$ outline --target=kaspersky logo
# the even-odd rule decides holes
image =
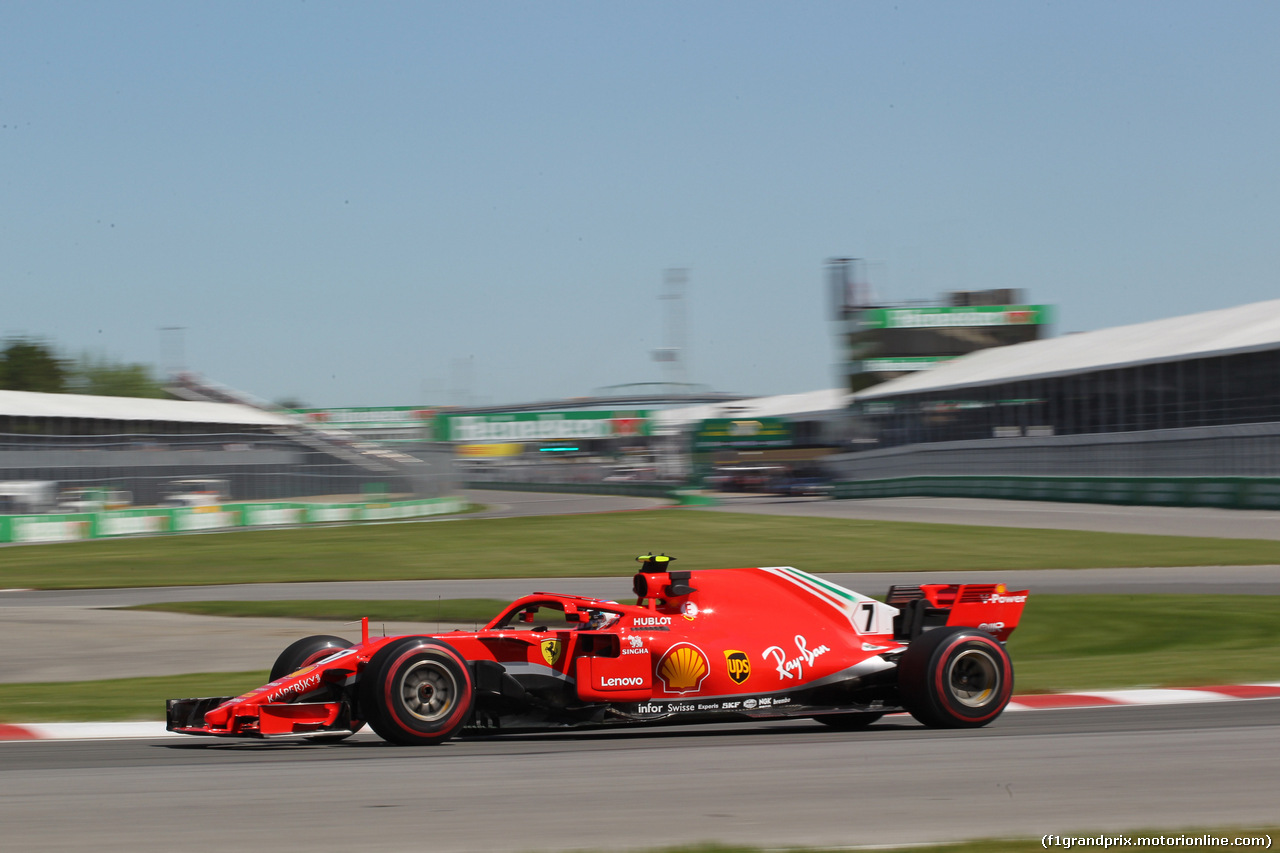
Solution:
[[[745,652],[734,650],[726,650],[724,653],[726,661],[727,672],[732,680],[737,684],[742,684],[750,677],[751,669],[749,658]]]
[[[563,650],[563,641],[556,639],[548,639],[542,641],[540,645],[542,655],[548,666],[554,666],[560,658]]]

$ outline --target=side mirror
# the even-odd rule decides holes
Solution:
[[[534,622],[534,613],[530,610],[525,610],[520,613],[518,617],[520,622],[530,624]]]

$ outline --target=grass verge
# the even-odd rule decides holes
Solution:
[[[1021,620],[1007,647],[1015,665],[1017,693],[1157,686],[1197,686],[1280,680],[1280,596],[1182,595],[1040,595],[1030,595]]]
[[[1143,686],[1190,686],[1280,680],[1280,596],[1104,595],[1033,595],[1008,648],[1014,661],[1018,693],[1071,691]],[[238,694],[267,680],[265,671],[68,683],[0,684],[0,721],[16,722],[63,720],[160,719],[166,698]],[[291,602],[203,602],[159,605],[146,608],[242,615],[299,617],[326,607],[325,619],[346,623],[365,615],[385,621],[426,621],[420,609],[450,602],[295,601]],[[469,600],[459,608],[481,607],[480,602]],[[498,612],[494,607],[481,621]]]
[[[269,672],[264,670],[238,673],[207,673],[170,676],[55,683],[0,684],[0,721],[10,723],[70,722],[90,722],[132,720],[164,720],[165,699],[213,696],[235,696],[266,683]]]
[[[899,571],[1280,564],[1280,541],[1203,538],[691,512],[682,509],[534,518],[480,519],[453,522],[231,532],[217,534],[93,541],[7,548],[0,569],[0,588],[90,588],[266,582],[518,577],[602,576],[630,573],[633,556],[651,550],[678,556],[679,568],[790,565],[812,572]]]
[[[485,625],[510,602],[496,599],[451,599],[447,600],[289,600],[267,601],[195,601],[138,605],[121,609],[173,612],[222,617],[236,617],[308,619],[344,623],[355,622],[366,616],[373,622],[470,623]]]

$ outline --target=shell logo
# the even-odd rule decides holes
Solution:
[[[709,672],[709,664],[706,655],[697,647],[687,643],[679,643],[668,650],[658,664],[657,673],[667,693],[684,693],[697,691]]]

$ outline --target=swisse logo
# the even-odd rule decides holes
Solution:
[[[1024,603],[1027,599],[1027,595],[1004,595],[993,593],[986,598],[986,603],[1006,604],[1013,603]]]
[[[642,677],[609,677],[601,679],[601,688],[616,687],[636,687],[643,686],[644,681]]]

